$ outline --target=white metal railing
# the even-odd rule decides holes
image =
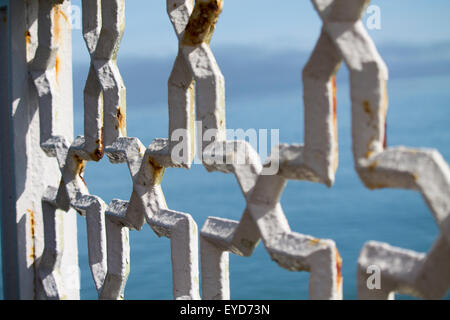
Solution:
[[[352,106],[353,150],[357,173],[368,188],[398,188],[420,190],[440,229],[440,233],[430,253],[422,254],[374,242],[365,244],[358,260],[358,295],[360,299],[393,298],[392,293],[399,292],[426,298],[438,298],[445,295],[450,285],[450,170],[438,151],[386,146],[387,68],[360,20],[367,4],[366,0],[311,0],[323,23],[321,35],[303,72],[305,116],[305,145],[282,144],[274,148],[264,164],[246,141],[227,141],[225,131],[225,81],[209,44],[224,1],[222,0],[167,0],[167,11],[179,42],[179,49],[168,84],[169,118],[168,138],[157,138],[147,148],[137,139],[126,136],[126,91],[116,61],[125,20],[125,0],[83,0],[83,35],[92,60],[84,92],[84,135],[74,140],[60,128],[65,96],[62,89],[61,63],[69,64],[66,39],[71,34],[64,21],[69,15],[69,0],[41,0],[39,4],[23,5],[22,10],[38,12],[31,38],[37,37],[28,68],[38,96],[41,146],[47,156],[56,159],[60,173],[60,183],[49,184],[42,198],[42,213],[44,245],[41,258],[35,257],[37,297],[49,299],[77,298],[77,289],[70,291],[63,275],[68,267],[62,264],[64,254],[68,249],[64,231],[74,222],[62,220],[60,213],[74,209],[86,217],[90,266],[99,297],[103,299],[123,299],[129,268],[129,230],[140,230],[146,222],[157,234],[171,239],[174,299],[199,299],[198,233],[196,223],[190,214],[169,210],[160,185],[166,168],[189,168],[194,158],[196,134],[194,123],[197,119],[204,130],[212,130],[212,142],[196,135],[206,170],[235,174],[247,204],[240,222],[209,216],[200,232],[202,299],[229,299],[229,252],[249,257],[261,239],[271,258],[288,271],[310,271],[310,299],[342,299],[341,259],[334,241],[316,238],[291,231],[279,201],[287,180],[307,180],[332,186],[338,163],[335,74],[343,60],[349,70]],[[105,153],[112,163],[127,163],[134,187],[129,201],[114,200],[108,206],[98,197],[89,193],[82,176],[87,161],[99,161]],[[367,268],[372,265],[380,266],[383,288],[371,291],[367,286]],[[171,139],[177,130],[184,132],[183,157],[175,159],[172,155],[179,142]],[[271,173],[274,166],[280,169]]]

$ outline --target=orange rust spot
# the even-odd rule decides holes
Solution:
[[[137,146],[136,149],[138,152],[138,153],[142,154],[143,152],[141,146]]]
[[[25,33],[25,36],[26,44],[30,44],[31,42],[31,35],[30,31],[27,30]]]
[[[100,139],[97,139],[96,142],[97,146],[98,145],[97,149],[91,154],[91,158],[95,161],[98,161],[102,159],[104,155],[104,143],[103,145],[104,137],[104,129],[105,128],[101,127],[100,135]]]
[[[363,108],[366,113],[371,116],[373,115],[372,112],[371,108],[370,103],[368,100],[364,100],[363,103]]]
[[[62,10],[61,11],[60,5],[55,5],[53,8],[53,35],[56,40],[54,40],[58,43],[62,42],[61,41],[61,21],[61,17],[65,20],[67,21],[67,17]],[[57,54],[55,63],[56,79],[58,82],[58,77],[60,69],[61,61],[60,62],[60,58]]]
[[[337,92],[336,75],[334,75],[331,80],[332,86],[333,109],[333,117],[332,122],[333,120],[334,146],[334,171],[336,172],[338,165],[338,137],[337,116]]]
[[[337,91],[336,76],[333,76],[332,79],[331,84],[332,82],[333,107],[333,119],[334,123],[336,123],[337,117]]]
[[[59,23],[60,11],[61,13],[60,7],[59,5],[55,5],[53,8],[53,34],[55,38],[59,41],[61,32],[61,28]]]
[[[116,125],[116,129],[123,128],[121,129],[125,128],[125,117],[121,110],[120,105],[118,108],[117,106],[117,111],[116,116],[118,123],[118,128]]]
[[[316,245],[320,243],[320,240],[316,238],[315,238],[309,241],[310,246],[311,245]]]
[[[340,289],[342,285],[342,259],[337,248],[336,248],[335,252],[336,256],[336,261],[337,279],[337,288],[340,292]]]
[[[368,168],[370,172],[374,172],[376,168],[378,165],[378,161],[373,161],[368,167]]]
[[[35,228],[34,212],[33,210],[28,209],[26,210],[30,216],[31,232],[31,234],[34,238],[35,232],[34,226]]]
[[[84,185],[87,186],[86,181],[87,180],[84,180],[83,174],[84,168],[84,164],[82,169],[81,169],[79,174],[78,175],[80,178],[82,182],[83,180]]]
[[[30,250],[31,251],[29,257],[34,260],[35,258],[35,244],[34,246],[35,240],[35,221],[34,212],[35,211],[28,209],[26,210],[30,217],[30,232],[32,240],[32,244],[33,243]]]
[[[184,35],[181,44],[193,46],[200,44],[204,42],[209,44],[211,39],[219,16],[223,7],[223,0],[209,0],[208,2],[202,1],[197,1],[192,14],[186,27]]]
[[[84,178],[80,173],[79,176],[83,183],[87,186],[87,184]]]
[[[60,9],[58,11],[59,16],[63,18],[66,22],[69,22],[69,20],[66,14]]]
[[[56,78],[58,82],[58,78],[60,67],[60,59],[58,54],[56,57],[55,65],[56,77]]]
[[[416,181],[419,179],[419,176],[416,174],[413,174],[413,178],[415,182]]]
[[[375,184],[374,185],[370,185],[367,187],[371,190],[380,189],[386,188],[389,188],[389,186],[385,184]]]
[[[373,135],[370,139],[370,140],[367,144],[367,152],[365,154],[365,158],[370,158],[374,152],[373,151],[373,143],[377,140]]]
[[[149,164],[152,166],[153,170],[153,180],[154,184],[161,184],[162,179],[164,174],[165,168],[159,165],[156,161],[156,160],[151,157],[149,157]]]
[[[78,156],[79,155],[74,155],[74,158],[77,162],[78,163],[76,171],[79,177],[83,182],[87,187],[86,181],[82,175],[84,171],[85,167],[85,161]]]

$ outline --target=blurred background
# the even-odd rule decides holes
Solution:
[[[319,36],[321,22],[310,1],[288,0],[280,2],[265,0],[226,0],[210,45],[226,80],[227,127],[231,129],[279,129],[281,143],[303,143],[303,110],[301,72]],[[338,114],[340,163],[333,188],[307,182],[290,181],[283,194],[282,205],[293,231],[335,241],[343,259],[344,299],[356,299],[356,269],[359,252],[366,241],[375,240],[426,253],[438,235],[438,228],[420,193],[392,189],[371,191],[364,187],[354,171],[351,151],[350,104],[347,68],[343,64],[338,75]],[[434,148],[439,150],[448,163],[450,158],[450,1],[402,0],[390,1],[372,0],[379,12],[370,11],[364,16],[363,21],[390,70],[388,125],[388,145]],[[177,52],[178,42],[166,13],[165,1],[126,0],[126,28],[118,58],[118,64],[127,89],[127,117],[128,135],[137,137],[147,146],[156,137],[168,137],[167,81]],[[246,204],[233,175],[209,173],[200,165],[194,165],[191,170],[167,169],[162,184],[169,208],[192,214],[200,229],[208,215],[239,220]],[[274,264],[261,243],[253,255],[247,258],[230,255],[231,299],[308,299],[308,273],[288,272]],[[140,232],[130,231],[131,269],[125,293],[125,299],[172,299],[170,244],[168,239],[158,238],[146,225]],[[114,198],[129,200],[132,188],[127,165],[112,165],[105,159],[98,163],[88,163],[85,176],[90,192],[103,198],[108,203]],[[83,90],[89,68],[89,57],[80,28],[73,31],[73,58],[75,135],[83,135]],[[97,299],[88,264],[85,218],[79,217],[78,222],[82,299]],[[377,28],[373,28],[374,18],[379,19]],[[72,0],[73,4],[81,7],[80,0]],[[397,295],[399,299],[410,298]]]

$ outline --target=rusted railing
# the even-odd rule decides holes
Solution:
[[[83,35],[92,60],[84,91],[84,135],[72,141],[71,116],[70,49],[69,0],[44,0],[32,2],[19,0],[7,7],[26,32],[23,40],[28,62],[13,72],[29,73],[36,92],[36,107],[39,111],[40,125],[34,123],[30,128],[39,129],[40,134],[32,133],[24,146],[28,155],[39,141],[33,138],[40,135],[40,146],[44,152],[42,163],[52,174],[52,179],[33,191],[43,204],[33,209],[34,216],[23,214],[27,227],[10,237],[26,245],[19,248],[18,270],[29,277],[18,274],[20,292],[15,292],[13,281],[5,281],[7,297],[26,297],[33,290],[35,297],[48,299],[79,298],[78,286],[69,285],[66,275],[77,273],[77,258],[67,259],[67,255],[76,255],[76,231],[68,232],[74,224],[72,209],[86,217],[90,266],[99,297],[103,299],[123,299],[129,268],[129,230],[141,230],[146,222],[157,234],[171,239],[173,287],[174,299],[199,299],[198,231],[196,223],[190,214],[170,210],[166,204],[161,186],[164,170],[168,168],[190,168],[195,154],[195,120],[212,133],[207,139],[197,135],[202,161],[207,170],[234,174],[247,204],[240,221],[209,216],[200,232],[202,299],[229,299],[229,253],[249,257],[261,239],[271,258],[288,271],[310,271],[310,299],[342,299],[341,259],[334,241],[307,236],[291,230],[279,201],[287,180],[306,180],[332,186],[338,162],[335,76],[343,60],[350,72],[354,161],[358,174],[368,188],[398,188],[420,190],[440,229],[440,233],[430,253],[422,254],[374,242],[365,243],[358,261],[358,297],[364,299],[387,299],[395,292],[436,299],[445,295],[450,283],[450,169],[438,151],[387,146],[385,127],[387,107],[387,68],[360,19],[367,4],[365,0],[311,0],[323,23],[320,37],[303,72],[305,119],[305,144],[281,144],[274,149],[264,164],[247,141],[226,141],[225,106],[225,81],[209,44],[223,5],[223,0],[167,0],[167,11],[179,42],[179,49],[168,84],[169,120],[168,138],[157,138],[147,148],[136,138],[126,137],[126,91],[116,61],[125,23],[125,0],[83,0]],[[82,176],[86,162],[102,160],[104,154],[114,163],[127,163],[134,187],[129,201],[114,200],[108,206],[99,197],[90,194]],[[378,291],[367,287],[367,267],[379,265],[384,286]],[[181,144],[173,136],[181,132],[182,157],[173,157]],[[16,202],[14,212],[28,206]],[[11,253],[10,244],[3,242],[3,250]],[[13,28],[9,31],[14,37],[21,33]],[[35,219],[40,225],[35,229]]]

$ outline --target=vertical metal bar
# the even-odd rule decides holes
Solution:
[[[3,289],[5,299],[17,299],[19,296],[18,275],[17,246],[14,192],[15,187],[15,183],[13,175],[14,170],[12,122],[12,118],[10,105],[11,97],[10,30],[9,1],[5,0],[0,0],[0,7],[0,82],[0,141],[2,153],[0,160],[1,182],[0,186],[1,194],[0,200],[1,204],[2,263]]]
[[[44,247],[44,231],[41,201],[47,186],[58,187],[60,179],[60,171],[56,160],[47,156],[40,147],[40,126],[39,107],[36,89],[29,76],[30,66],[38,46],[38,33],[39,23],[37,13],[40,2],[21,0],[9,1],[1,0],[0,41],[0,77],[2,81],[0,85],[0,107],[1,179],[2,253],[4,288],[4,298],[9,299],[38,299],[42,287],[37,273],[40,260]],[[58,103],[61,112],[56,120],[55,132],[71,141],[73,136],[73,123],[70,15],[70,0],[65,0],[61,6],[60,29],[61,41],[59,55],[60,71],[58,76],[60,99]],[[64,252],[61,263],[61,270],[65,284],[63,298],[75,299],[79,297],[78,268],[76,230],[76,215],[72,210],[63,214]],[[51,125],[44,121],[42,125]]]

